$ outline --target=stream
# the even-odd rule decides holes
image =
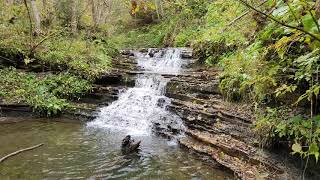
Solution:
[[[185,128],[182,120],[175,114],[166,109],[171,99],[164,96],[167,82],[171,79],[165,78],[160,74],[180,74],[186,64],[181,58],[181,49],[166,49],[154,53],[150,57],[150,52],[134,54],[138,65],[145,73],[137,75],[135,87],[119,91],[119,99],[107,106],[98,109],[98,117],[92,121],[84,124],[71,122],[63,119],[50,120],[44,119],[23,118],[23,122],[7,124],[0,124],[0,157],[20,149],[41,143],[46,145],[37,149],[17,155],[0,164],[0,179],[218,179],[233,179],[233,176],[226,172],[216,169],[211,165],[185,149],[181,149],[175,139],[184,136],[183,132]],[[121,140],[129,133],[134,139],[142,141],[139,152],[128,155],[121,154]],[[170,136],[170,140],[156,135],[160,133]]]

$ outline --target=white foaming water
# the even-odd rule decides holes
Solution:
[[[167,105],[170,104],[170,99],[164,96],[166,85],[169,80],[161,76],[161,73],[173,74],[177,74],[180,72],[182,64],[180,49],[165,49],[155,53],[152,59],[149,55],[150,51],[146,54],[140,53],[136,53],[136,56],[139,66],[150,73],[137,76],[135,87],[124,90],[119,94],[119,99],[108,106],[101,108],[99,113],[98,118],[87,124],[91,127],[106,128],[117,131],[122,131],[132,135],[147,135],[151,133],[153,128],[161,129],[161,131],[169,131],[173,129],[183,130],[184,126],[181,119],[176,115],[167,110]]]
[[[181,61],[181,50],[176,48],[167,48],[169,49],[160,50],[157,52],[153,52],[153,57],[150,57],[150,55],[151,51],[155,51],[155,49],[149,49],[148,53],[146,54],[141,53],[137,53],[138,59],[138,65],[144,69],[151,72],[162,73],[174,74],[178,74],[180,71],[183,64],[183,61]]]

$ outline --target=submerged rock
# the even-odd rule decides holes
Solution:
[[[130,153],[137,152],[139,149],[141,141],[139,141],[135,143],[133,139],[132,140],[130,135],[127,135],[122,141],[121,149],[123,154],[128,154]]]

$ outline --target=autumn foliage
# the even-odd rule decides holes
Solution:
[[[152,22],[155,18],[156,16],[156,5],[152,2],[145,0],[131,0],[130,5],[130,15],[135,18],[138,19],[140,19],[147,23],[148,23]]]

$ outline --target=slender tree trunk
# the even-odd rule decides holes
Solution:
[[[162,1],[160,0],[156,0],[158,1],[158,5],[160,16],[163,17],[164,16],[163,5]]]
[[[44,12],[47,12],[47,7],[48,9],[47,5],[48,7],[47,2],[47,0],[42,0],[42,5]]]
[[[48,3],[47,1],[49,0],[42,0],[42,11],[44,16],[43,17],[43,18],[47,18],[49,14]]]
[[[23,0],[23,2],[27,11],[28,15],[29,22],[29,26],[30,40],[29,44],[30,48],[30,52],[31,51],[33,44],[33,37],[32,33],[33,29],[32,22],[31,14],[28,6],[27,0]]]
[[[317,21],[320,17],[320,0],[317,0],[315,4],[315,16],[317,19]]]
[[[93,21],[94,29],[97,27],[98,23],[98,17],[96,5],[97,7],[98,3],[96,0],[92,0],[90,1],[91,5],[92,19]]]
[[[5,0],[6,5],[12,5],[13,4],[13,0]]]
[[[71,24],[70,22],[71,26],[71,31],[73,35],[76,35],[77,33],[77,24],[78,26],[77,17],[77,8],[78,4],[77,0],[71,0]]]
[[[39,11],[35,0],[31,0],[31,3],[30,3],[33,15],[34,23],[35,25],[33,34],[34,32],[34,35],[39,35],[41,32],[41,20]]]
[[[105,4],[107,11],[106,9],[106,13],[104,13],[102,19],[103,19],[103,23],[106,23],[107,22],[107,18],[111,16],[112,12],[113,5],[113,1],[111,0],[107,0],[106,2],[105,0]]]
[[[42,21],[45,22],[45,26],[46,25],[50,24],[47,22],[49,22],[49,18],[47,17],[49,17],[48,4],[47,0],[42,0]]]

